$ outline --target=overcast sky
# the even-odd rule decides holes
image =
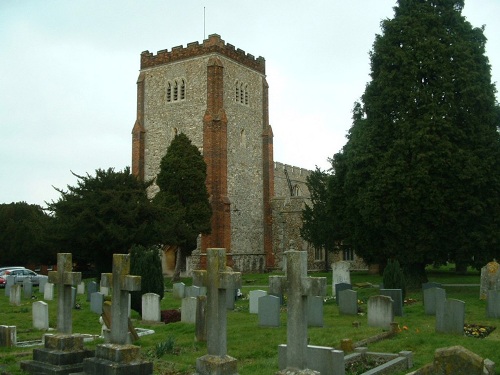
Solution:
[[[60,196],[52,187],[64,188],[77,182],[70,172],[94,174],[95,169],[113,167],[118,171],[131,164],[131,130],[136,117],[136,82],[139,72],[140,52],[147,50],[154,52],[197,41],[201,43],[209,34],[218,33],[225,41],[255,56],[265,57],[269,94],[270,121],[274,132],[274,157],[276,161],[309,169],[330,167],[326,160],[343,147],[350,124],[352,104],[360,98],[369,79],[369,53],[382,19],[392,18],[396,0],[325,0],[309,1],[279,0],[230,1],[226,0],[71,0],[0,0],[0,159],[0,203],[23,201],[44,206],[45,201],[57,200]],[[500,0],[466,0],[464,14],[474,27],[486,24],[487,52],[492,68],[493,82],[500,82]]]

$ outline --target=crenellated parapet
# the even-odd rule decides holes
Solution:
[[[173,47],[171,51],[165,50],[158,51],[156,55],[148,51],[141,52],[141,69],[149,68],[173,62],[187,59],[212,53],[218,53],[227,57],[260,73],[265,74],[265,59],[261,57],[256,58],[252,55],[246,53],[242,50],[222,40],[218,34],[211,34],[208,38],[204,40],[202,44],[198,42],[187,43],[187,47],[179,46]]]
[[[304,180],[305,182],[305,178],[311,173],[311,170],[278,162],[274,162],[274,167],[275,171],[283,171],[286,169],[290,177],[290,178],[294,177],[300,180]]]

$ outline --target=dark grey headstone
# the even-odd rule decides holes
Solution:
[[[339,311],[341,315],[357,315],[358,311],[358,300],[356,291],[349,289],[347,289],[342,291],[337,294],[337,298],[339,303]]]
[[[268,295],[259,298],[258,303],[258,316],[259,326],[278,327],[280,326],[280,298],[272,295]]]
[[[235,306],[236,294],[236,289],[227,289],[226,294],[226,306],[228,310],[234,310]]]
[[[323,298],[319,296],[307,296],[307,309],[308,327],[324,327],[323,310]]]
[[[91,301],[91,295],[96,292],[97,292],[98,288],[98,286],[97,282],[93,281],[92,281],[88,283],[87,288],[87,301]]]
[[[71,290],[71,300],[72,308],[75,308],[76,304],[77,289],[76,287],[72,287]]]
[[[402,290],[400,289],[380,289],[380,295],[391,297],[393,301],[393,305],[394,311],[395,316],[403,316],[403,303]]]
[[[455,334],[463,335],[464,331],[465,311],[465,302],[459,300],[453,299],[447,299],[445,302],[437,306],[436,315],[436,332]]]
[[[436,315],[437,306],[443,303],[446,299],[446,291],[441,288],[436,287],[423,290],[424,300],[424,306],[425,314],[430,315]]]
[[[97,314],[102,314],[103,310],[104,296],[105,295],[99,292],[95,292],[91,294],[90,308],[91,306],[91,311]]]
[[[500,318],[500,291],[498,290],[488,290],[487,295],[487,317],[490,318]]]
[[[337,306],[339,303],[338,296],[341,291],[346,290],[352,290],[352,285],[349,283],[337,283],[339,284],[335,284],[335,293]]]

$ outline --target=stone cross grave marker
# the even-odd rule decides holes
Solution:
[[[129,276],[130,268],[130,254],[113,254],[113,260],[112,273],[103,273],[101,279],[101,285],[107,288],[112,288],[111,324],[110,343],[122,345],[126,344],[129,329],[128,324],[128,314],[129,292],[141,290],[141,276]]]
[[[207,270],[197,270],[193,271],[193,284],[200,287],[205,286],[207,289],[207,306],[206,310],[207,328],[207,347],[208,355],[198,358],[196,366],[198,373],[203,374],[211,374],[212,369],[219,368],[217,374],[237,374],[237,368],[236,359],[227,355],[227,320],[226,293],[241,287],[241,273],[237,272],[228,272],[226,269],[226,253],[225,249],[219,248],[207,249]]]
[[[81,282],[81,272],[72,272],[72,253],[57,253],[57,271],[49,271],[48,280],[50,283],[57,284],[58,298],[57,329],[59,333],[72,334],[72,287]]]
[[[287,322],[287,340],[286,363],[288,368],[306,369],[307,363],[307,328],[308,324],[307,313],[307,296],[326,296],[326,277],[307,277],[307,252],[303,251],[290,250],[285,252],[287,268],[287,276],[271,276],[269,279],[270,282],[269,293],[275,295],[279,295],[286,291],[288,295]]]
[[[500,264],[494,260],[486,265],[487,266],[482,267],[481,271],[480,290],[480,299],[487,299],[488,290],[500,290]]]

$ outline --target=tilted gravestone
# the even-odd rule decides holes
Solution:
[[[500,291],[494,290],[489,290],[487,296],[487,317],[492,318],[500,318]]]
[[[258,318],[259,326],[268,327],[280,327],[280,309],[281,305],[280,298],[276,296],[270,295],[265,295],[260,297],[258,301]]]
[[[259,310],[259,301],[260,297],[266,296],[267,292],[263,290],[253,290],[249,292],[249,312],[252,314],[258,314]]]
[[[384,295],[390,297],[393,301],[394,316],[403,316],[404,312],[403,311],[403,303],[402,290],[400,289],[380,289],[380,295]]]
[[[286,276],[273,276],[269,277],[269,281],[270,285],[269,290],[270,294],[277,295],[286,292],[288,296],[287,307],[287,332],[286,371],[293,368],[301,370],[307,370],[307,349],[308,345],[307,334],[308,321],[307,316],[307,296],[326,296],[326,278],[322,277],[307,277],[307,252],[303,251],[290,250],[285,252],[287,269]]]
[[[485,266],[481,269],[480,292],[480,299],[486,299],[488,290],[500,290],[500,264],[495,261],[490,262]]]
[[[226,253],[225,249],[219,248],[214,249],[207,249],[207,270],[197,270],[193,271],[193,284],[197,286],[205,286],[207,289],[207,308],[206,312],[207,326],[207,350],[208,354],[197,359],[196,368],[198,374],[203,375],[213,374],[224,375],[230,375],[237,374],[237,360],[227,354],[227,292],[241,287],[241,273],[237,272],[227,271],[226,262]]]
[[[448,299],[437,307],[436,314],[436,323],[435,328],[436,332],[454,334],[463,335],[464,331],[465,311],[465,302],[459,300],[453,299]]]
[[[130,267],[130,254],[113,254],[113,274],[103,273],[101,279],[101,285],[107,288],[112,288],[111,320],[110,325],[111,329],[110,336],[110,343],[97,345],[95,353],[95,357],[85,359],[83,365],[84,374],[91,375],[111,373],[115,375],[136,374],[153,374],[153,363],[140,360],[140,347],[134,345],[126,344],[129,340],[129,320],[128,313],[129,293],[132,291],[137,291],[141,290],[141,280],[140,276],[133,276],[129,275]]]
[[[424,298],[424,308],[425,314],[430,315],[435,315],[438,306],[446,301],[446,292],[443,288],[434,287],[432,288],[428,288],[423,290]]]
[[[350,273],[350,263],[345,261],[338,261],[331,264],[332,270],[332,293],[334,296],[336,292],[335,285],[340,283],[344,283],[351,284]]]
[[[389,330],[394,319],[394,315],[393,302],[392,298],[385,296],[377,295],[379,296],[371,296],[368,300],[367,308],[368,314],[368,325],[374,327],[379,327],[383,329]]]
[[[339,305],[339,313],[342,315],[357,315],[358,311],[358,300],[356,291],[350,289],[346,289],[338,293],[337,298]]]

